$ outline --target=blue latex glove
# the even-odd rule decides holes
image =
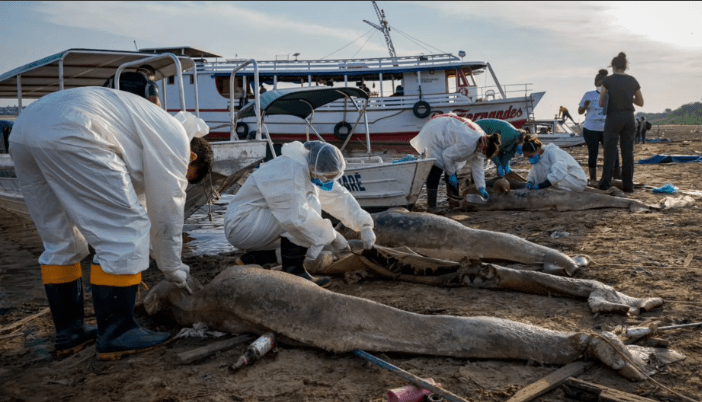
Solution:
[[[450,184],[454,187],[458,187],[458,183],[457,176],[456,174],[449,176],[449,184]]]
[[[488,193],[485,188],[481,187],[479,190],[479,191],[481,195],[484,199],[489,200],[490,198],[489,194]]]
[[[532,190],[535,189],[535,184],[530,181],[528,181],[526,185],[526,187],[528,190]],[[537,186],[536,186],[537,188],[539,187]]]
[[[509,163],[508,161],[504,168],[505,175],[510,173],[512,171],[510,167]]]
[[[506,173],[505,168],[502,166],[498,165],[497,168],[497,174],[502,177],[504,177]]]
[[[517,155],[522,156],[523,156],[522,149],[522,147],[523,146],[519,145],[515,147],[515,151]]]

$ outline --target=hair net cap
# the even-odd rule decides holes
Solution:
[[[307,160],[312,169],[312,173],[318,176],[336,176],[335,179],[341,176],[346,167],[346,164],[343,156],[340,150],[333,145],[319,141],[311,141],[304,144],[305,148],[309,150]]]
[[[205,122],[205,121],[197,117],[193,114],[188,112],[180,111],[174,116],[183,126],[188,136],[189,140],[191,140],[195,137],[203,137],[209,133],[209,126]]]

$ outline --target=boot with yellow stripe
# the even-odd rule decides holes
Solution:
[[[148,351],[166,342],[171,338],[171,334],[149,331],[139,326],[134,319],[134,310],[138,286],[141,282],[141,274],[127,275],[114,275],[104,272],[99,265],[92,265],[91,270],[91,285],[96,318],[98,326],[97,349],[98,360],[117,360],[126,355]]]
[[[80,263],[67,266],[45,265],[41,266],[42,278],[47,296],[52,317],[56,329],[55,348],[57,357],[61,358],[76,353],[95,341],[97,334],[96,326],[89,326],[84,323],[84,304],[82,274]]]

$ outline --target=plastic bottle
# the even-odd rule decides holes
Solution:
[[[274,347],[275,343],[275,334],[272,332],[268,332],[258,338],[250,345],[247,348],[239,358],[236,363],[230,366],[230,371],[234,372],[244,366],[249,365],[258,360],[262,356],[264,355]]]

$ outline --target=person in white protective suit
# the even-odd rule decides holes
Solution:
[[[334,229],[330,220],[322,218],[322,210],[337,218],[346,226],[360,233],[365,249],[371,249],[375,242],[374,223],[369,213],[363,210],[353,196],[342,186],[335,182],[342,175],[346,165],[340,150],[333,145],[317,141],[304,142],[293,142],[283,145],[281,156],[264,164],[250,176],[229,204],[224,221],[225,233],[228,240],[234,247],[247,251],[240,259],[242,264],[262,264],[275,263],[277,259],[275,251],[279,242],[283,271],[308,279],[323,287],[328,286],[331,281],[328,277],[314,278],[305,269],[322,263],[322,250],[328,244],[338,251],[349,247],[344,237]]]
[[[587,185],[587,177],[584,171],[578,162],[569,154],[554,144],[548,144],[545,146],[537,139],[527,136],[524,144],[522,148],[523,155],[528,159],[532,167],[527,177],[527,188],[531,190],[535,190],[547,188],[552,186],[557,189],[578,192],[583,191]]]
[[[188,113],[172,116],[142,97],[122,91],[97,87],[84,87],[57,92],[43,97],[24,110],[15,123],[10,148],[16,172],[27,207],[46,248],[39,259],[43,280],[56,330],[56,349],[59,356],[76,352],[96,337],[96,328],[84,325],[81,260],[89,255],[89,243],[95,250],[90,279],[97,324],[97,352],[99,360],[114,360],[125,354],[147,350],[168,340],[171,334],[152,332],[142,328],[134,321],[134,304],[141,273],[149,267],[149,250],[167,280],[189,290],[189,267],[181,262],[182,234],[186,185],[202,180],[210,173],[213,160],[211,146],[202,138],[191,138],[206,134],[209,129],[203,121]]]
[[[410,140],[410,144],[421,154],[425,154],[429,158],[437,158],[426,181],[428,211],[434,213],[438,211],[436,206],[438,193],[438,185],[443,172],[445,176],[447,195],[450,201],[460,200],[457,173],[469,161],[471,165],[471,172],[475,186],[483,197],[488,199],[489,195],[485,189],[484,168],[485,159],[493,157],[500,148],[501,140],[499,132],[488,135],[476,124],[469,119],[460,117],[452,113],[434,116],[424,125],[417,136]]]

